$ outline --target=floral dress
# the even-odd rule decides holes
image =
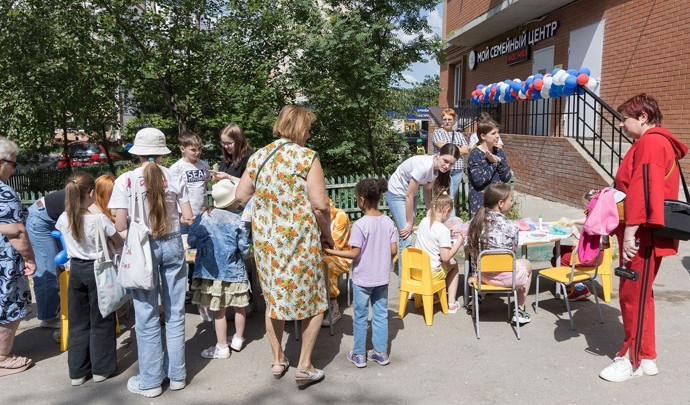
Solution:
[[[1,235],[0,240],[0,326],[26,317],[28,306],[31,302],[29,286],[27,279],[23,274],[23,261],[18,252],[14,249],[5,235]],[[19,198],[12,188],[0,181],[0,224],[10,224],[24,222],[26,214]]]
[[[284,144],[267,162],[268,157],[275,148],[289,141],[280,139],[253,153],[247,166],[248,173],[255,186],[253,201],[252,229],[255,259],[261,285],[266,303],[266,314],[273,319],[286,320],[305,319],[324,312],[327,308],[324,271],[320,264],[321,260],[320,232],[308,198],[306,178],[316,155],[314,151],[293,143]],[[257,180],[257,170],[264,164]]]

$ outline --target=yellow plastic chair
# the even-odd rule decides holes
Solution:
[[[571,266],[561,266],[544,269],[538,272],[536,284],[535,309],[535,313],[538,312],[540,278],[546,278],[557,284],[557,291],[563,291],[564,298],[569,317],[571,329],[576,330],[573,322],[570,303],[567,294],[567,287],[577,283],[589,281],[590,287],[595,300],[600,322],[604,323],[598,300],[595,281],[599,268],[598,264],[592,268],[578,268],[574,267],[578,264],[577,255],[577,246],[572,252],[572,257],[576,260],[571,260]],[[608,249],[608,255],[611,255],[611,247],[599,250],[596,261],[598,263],[603,251]]]
[[[515,266],[515,254],[511,250],[505,249],[493,249],[480,252],[477,262],[477,271],[476,280],[472,283],[473,295],[473,302],[472,306],[475,322],[476,338],[480,339],[479,324],[479,295],[489,293],[501,293],[508,295],[508,315],[509,323],[511,320],[511,295],[515,301],[514,310],[514,315],[517,320],[518,314]],[[512,287],[504,287],[496,286],[482,282],[482,274],[489,273],[496,273],[500,272],[512,272]],[[517,339],[520,340],[520,327],[519,322],[515,322]]]
[[[65,270],[60,273],[58,279],[59,283],[60,305],[61,336],[60,341],[60,351],[63,352],[67,351],[68,347],[69,326],[68,309],[68,296],[69,270]],[[116,334],[119,334],[121,331],[119,322],[119,318],[116,312]]]
[[[407,302],[409,293],[414,293],[415,309],[424,306],[424,316],[427,327],[433,325],[433,297],[438,292],[443,314],[448,314],[448,306],[446,292],[446,285],[445,280],[432,280],[430,260],[429,255],[424,251],[417,248],[409,247],[402,250],[399,308],[399,319],[403,319],[406,311]]]

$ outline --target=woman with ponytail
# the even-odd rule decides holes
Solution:
[[[100,253],[96,248],[96,240],[98,232],[96,221],[100,219],[104,233],[113,243],[116,248],[120,248],[123,243],[121,236],[116,232],[114,223],[103,213],[91,214],[88,209],[96,200],[94,177],[84,172],[71,176],[67,181],[65,189],[65,211],[56,221],[56,228],[62,232],[65,245],[70,261],[70,269],[68,290],[69,333],[68,346],[68,366],[72,386],[82,385],[90,373],[93,377],[94,382],[102,382],[115,372],[117,367],[115,325],[115,316],[113,312],[104,318],[99,311],[97,290],[94,272],[94,262]]]
[[[454,144],[448,143],[443,145],[435,155],[418,155],[410,157],[399,166],[391,177],[388,184],[388,190],[384,195],[399,233],[398,258],[403,249],[411,245],[410,235],[414,224],[416,209],[417,193],[420,185],[424,185],[424,202],[428,210],[431,206],[431,189],[432,182],[434,185],[434,192],[437,196],[444,190],[450,189],[451,183],[450,170],[461,156],[460,150]],[[398,260],[398,270],[400,270],[400,260]]]
[[[186,384],[186,376],[184,352],[185,335],[184,308],[186,281],[184,266],[184,249],[180,232],[180,220],[191,226],[193,217],[186,187],[180,178],[173,178],[168,169],[159,165],[163,156],[170,153],[165,142],[165,136],[159,129],[145,128],[137,132],[130,154],[139,155],[142,165],[134,170],[123,174],[116,179],[108,208],[117,210],[115,224],[118,231],[128,229],[128,212],[131,198],[137,198],[133,193],[132,181],[137,181],[144,200],[144,210],[143,217],[150,229],[149,238],[153,263],[153,290],[136,289],[132,290],[136,322],[136,332],[140,374],[130,378],[127,386],[129,391],[147,397],[155,397],[162,393],[161,385],[165,378],[170,379],[170,390],[182,390]],[[164,310],[166,340],[163,348],[158,310],[158,298],[160,294]]]

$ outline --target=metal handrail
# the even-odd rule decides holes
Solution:
[[[474,125],[478,116],[482,111],[486,111],[501,124],[503,133],[546,136],[570,137],[576,141],[607,175],[613,178],[626,150],[625,146],[633,142],[624,134],[619,125],[622,121],[621,115],[592,91],[584,86],[578,86],[578,90],[572,96],[541,100],[528,100],[503,104],[473,105],[468,99],[461,102],[455,109],[458,119],[458,126],[464,128]]]

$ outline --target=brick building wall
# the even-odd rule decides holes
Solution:
[[[582,197],[588,190],[602,188],[610,185],[590,165],[587,161],[572,145],[566,138],[501,134],[508,162],[516,177],[515,187],[517,191],[541,197],[548,200],[558,202],[577,207],[582,206]]]
[[[539,42],[530,48],[530,53],[554,45],[554,64],[561,64],[567,69],[570,31],[605,20],[600,96],[607,103],[615,108],[630,97],[643,91],[657,98],[664,117],[663,124],[683,142],[690,145],[690,101],[684,94],[690,89],[690,41],[690,4],[685,0],[579,0],[549,14],[540,20],[506,32],[485,42],[468,47],[449,46],[446,50],[446,63],[440,68],[440,83],[439,106],[453,105],[454,70],[456,65],[467,66],[467,54],[472,49],[478,50],[498,43],[525,30],[537,28],[550,21],[558,21],[559,25],[554,36]],[[503,55],[478,64],[475,70],[463,69],[461,81],[461,98],[466,99],[479,83],[487,84],[511,78],[525,79],[532,74],[532,59],[509,67]],[[445,35],[473,20],[497,4],[497,0],[446,0]],[[686,172],[690,172],[690,159],[685,159],[683,167]]]

